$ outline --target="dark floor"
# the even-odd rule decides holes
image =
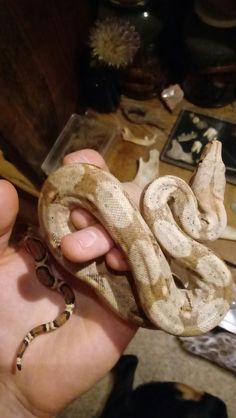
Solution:
[[[205,391],[219,397],[226,403],[228,411],[229,418],[236,418],[236,382],[235,375],[207,361],[189,354],[182,349],[177,339],[160,331],[152,331],[141,329],[125,352],[135,354],[139,357],[139,365],[136,373],[135,386],[152,380],[163,381],[178,381],[189,385],[200,391]],[[99,413],[105,400],[111,386],[111,376],[107,377],[86,394],[74,403],[58,416],[58,418],[92,418],[99,417]]]

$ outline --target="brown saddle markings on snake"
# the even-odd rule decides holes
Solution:
[[[180,178],[172,176],[164,176],[154,180],[144,192],[142,204],[142,215],[130,200],[119,181],[109,173],[89,164],[75,164],[62,167],[50,175],[43,186],[39,202],[39,217],[43,238],[57,260],[71,273],[90,285],[96,292],[119,316],[140,326],[161,329],[173,335],[189,336],[201,334],[217,326],[229,309],[232,298],[232,279],[229,270],[220,258],[196,239],[201,241],[219,237],[226,224],[226,216],[223,202],[225,183],[224,167],[221,157],[221,142],[214,141],[207,146],[192,182],[192,189]],[[63,236],[75,230],[70,221],[70,210],[78,205],[93,213],[109,232],[115,242],[124,252],[130,265],[131,273],[118,273],[106,268],[105,264],[94,261],[85,265],[74,264],[62,257],[60,250],[60,242]],[[168,262],[164,254],[169,258],[175,259],[189,270],[189,287],[180,289],[176,285]],[[130,277],[132,273],[132,284]]]
[[[27,348],[32,341],[38,336],[55,330],[66,323],[72,314],[75,307],[75,296],[73,291],[67,283],[54,275],[51,270],[48,259],[48,251],[40,238],[31,232],[29,232],[24,239],[24,246],[34,259],[35,263],[35,268],[37,277],[42,284],[47,287],[58,292],[63,295],[65,302],[65,309],[53,320],[47,323],[35,327],[27,333],[18,350],[16,361],[17,370],[22,370],[22,359]]]

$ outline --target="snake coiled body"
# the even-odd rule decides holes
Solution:
[[[119,181],[112,175],[92,165],[86,164],[76,164],[64,166],[49,176],[43,187],[39,203],[39,218],[43,237],[55,257],[70,272],[91,286],[97,293],[119,316],[140,326],[161,329],[174,335],[191,336],[206,332],[218,325],[229,309],[232,298],[232,281],[230,272],[221,259],[204,245],[196,240],[215,239],[220,236],[226,225],[226,216],[223,203],[225,179],[224,174],[224,166],[221,159],[221,145],[217,140],[208,145],[193,180],[193,191],[183,180],[173,176],[163,176],[152,182],[143,195],[141,211],[142,215],[124,191]],[[79,206],[88,210],[100,221],[109,232],[116,244],[125,254],[130,266],[130,272],[122,273],[110,270],[102,259],[80,265],[72,263],[65,259],[60,252],[60,243],[63,236],[75,230],[70,220],[70,210]],[[189,271],[189,284],[187,288],[178,288],[173,278],[168,259],[174,259]],[[197,201],[201,196],[205,196],[204,202]],[[199,183],[203,177],[204,184]]]

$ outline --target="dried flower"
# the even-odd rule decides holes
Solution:
[[[140,45],[140,37],[134,26],[133,26],[126,20],[114,17],[109,17],[103,20],[98,20],[91,32],[89,42],[92,52],[92,56],[107,65],[119,68],[124,68],[133,61],[134,56]]]

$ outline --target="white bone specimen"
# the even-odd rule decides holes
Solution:
[[[218,135],[218,131],[216,129],[212,128],[208,128],[207,131],[205,131],[203,135],[205,138],[206,136],[208,140],[211,141],[214,139],[216,139]]]
[[[159,176],[159,152],[155,149],[149,151],[149,157],[148,161],[144,161],[142,157],[139,158],[139,164],[137,173],[133,181],[135,183],[141,188],[143,188],[148,184]]]
[[[152,137],[144,136],[144,138],[136,137],[133,135],[129,128],[125,127],[124,127],[121,132],[122,134],[122,139],[129,142],[140,145],[148,147],[154,144],[155,144],[157,138],[157,134],[154,134]]]
[[[192,144],[191,152],[195,152],[199,154],[201,151],[203,144],[199,141],[194,141],[193,146]]]
[[[188,134],[184,133],[182,133],[182,134],[178,136],[178,141],[181,142],[187,142],[193,139],[197,138],[197,134],[194,132],[192,132]]]
[[[167,156],[176,160],[180,160],[188,163],[191,164],[194,162],[192,156],[191,152],[189,153],[184,152],[181,146],[178,142],[177,140],[173,139],[172,142],[170,151],[169,149],[166,154]]]

